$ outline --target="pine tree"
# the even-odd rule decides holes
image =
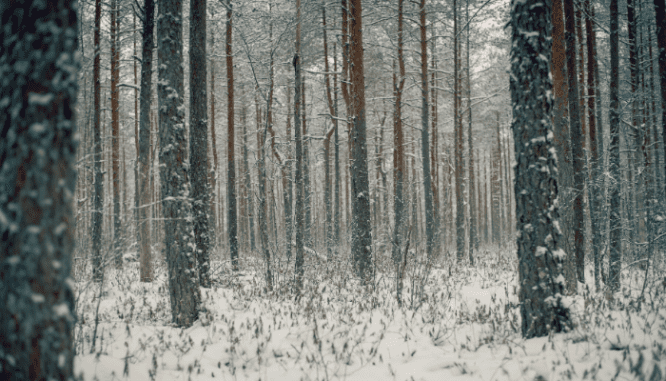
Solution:
[[[194,241],[188,175],[186,164],[187,157],[183,98],[184,90],[182,20],[182,3],[178,0],[161,0],[158,9],[158,84],[160,171],[162,213],[164,218],[164,236],[172,316],[172,321],[178,326],[191,326],[197,318],[200,302]]]
[[[362,10],[361,0],[349,0],[350,28],[350,37],[351,87],[350,92],[352,113],[351,118],[352,122],[351,133],[352,149],[351,176],[352,214],[351,233],[352,259],[357,275],[365,281],[369,281],[373,271],[371,266],[372,254],[372,230],[370,218],[370,199],[366,140],[366,116],[363,45]]]
[[[559,248],[560,232],[558,228],[558,210],[556,202],[558,193],[557,168],[553,139],[552,114],[552,84],[550,75],[551,39],[551,10],[550,3],[537,0],[512,0],[511,7],[512,46],[510,55],[511,63],[511,76],[510,85],[513,114],[512,126],[516,153],[515,186],[518,237],[517,244],[520,289],[519,294],[523,337],[546,336],[550,330],[561,331],[569,325],[569,312],[562,304],[561,298],[565,283],[562,273],[562,261],[567,254]]]
[[[190,60],[190,136],[191,194],[193,206],[196,253],[200,283],[202,287],[210,287],[210,252],[211,232],[209,219],[210,203],[210,191],[208,177],[208,138],[206,48],[206,0],[190,0],[190,46],[189,50]]]
[[[75,168],[77,145],[75,115],[78,86],[77,18],[75,1],[63,0],[48,2],[27,0],[20,2],[0,2],[1,29],[0,72],[0,123],[2,130],[0,151],[0,247],[0,379],[11,381],[36,380],[74,380],[73,367],[74,350],[72,342],[76,320],[71,273],[75,220],[73,212],[76,178]]]
[[[620,284],[620,273],[622,253],[622,246],[621,239],[622,231],[620,211],[620,185],[618,181],[621,177],[620,172],[620,149],[619,130],[620,114],[619,91],[619,31],[618,0],[610,0],[610,62],[611,66],[610,79],[610,100],[609,119],[610,133],[609,162],[611,178],[611,182],[609,186],[610,209],[609,268],[609,284],[611,291],[618,291]]]
[[[584,276],[584,256],[585,252],[584,241],[584,213],[583,206],[584,184],[584,168],[585,160],[583,148],[585,137],[581,124],[581,117],[576,62],[576,38],[573,0],[564,0],[565,24],[565,48],[567,60],[567,78],[570,131],[573,161],[573,165],[574,213],[572,224],[574,236],[574,250],[576,277],[578,282],[585,283]]]
[[[95,0],[95,7],[94,47],[93,70],[94,115],[93,132],[94,158],[94,188],[93,203],[92,230],[91,234],[92,238],[92,260],[93,280],[97,282],[101,281],[103,272],[103,260],[101,252],[102,237],[104,184],[103,185],[102,158],[101,123],[101,97],[100,68],[100,58],[101,54],[100,47],[101,11],[101,0]]]
[[[430,156],[429,131],[428,127],[429,121],[429,102],[428,81],[427,36],[425,0],[421,0],[420,5],[420,34],[421,56],[421,96],[422,100],[421,119],[421,148],[423,171],[423,186],[425,205],[425,222],[426,244],[426,251],[428,259],[432,260],[434,248],[434,217],[432,183],[430,163]]]
[[[227,80],[227,100],[228,104],[227,115],[228,130],[227,155],[227,204],[228,236],[230,253],[230,257],[234,271],[238,271],[238,236],[235,181],[236,183],[235,166],[234,109],[234,83],[232,33],[232,1],[228,0],[227,4],[226,23],[226,58]]]
[[[145,0],[143,11],[143,19],[141,73],[140,116],[139,139],[139,154],[138,158],[139,166],[139,200],[138,211],[139,227],[138,232],[140,251],[140,281],[145,282],[153,281],[153,274],[151,252],[151,229],[148,210],[151,199],[150,184],[150,164],[151,136],[150,113],[151,105],[153,58],[155,1],[151,0]]]

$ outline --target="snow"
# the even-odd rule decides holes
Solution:
[[[304,297],[297,301],[286,286],[279,293],[267,295],[263,290],[263,265],[260,259],[246,258],[239,276],[232,276],[227,261],[212,263],[214,287],[202,290],[202,310],[200,318],[192,327],[181,329],[172,326],[167,281],[163,268],[157,268],[157,279],[151,283],[138,283],[138,265],[130,262],[121,273],[108,267],[100,302],[100,287],[86,279],[78,280],[75,373],[82,374],[84,380],[278,380],[512,380],[611,379],[618,371],[621,379],[636,379],[641,371],[649,378],[656,367],[666,375],[663,347],[666,319],[665,296],[652,293],[642,310],[631,308],[627,301],[638,296],[643,282],[627,280],[628,292],[618,296],[616,308],[611,309],[603,293],[587,293],[562,300],[570,307],[576,325],[571,332],[527,340],[521,338],[516,253],[508,250],[494,251],[485,250],[477,255],[477,267],[449,266],[452,258],[446,258],[424,279],[417,276],[423,268],[416,266],[408,268],[402,307],[396,303],[393,275],[378,270],[376,291],[370,294],[340,269],[348,265],[345,261],[329,263],[317,256],[308,256]],[[96,347],[91,351],[92,337],[98,300],[100,324],[97,330]],[[281,278],[278,284],[284,286],[289,282]],[[586,279],[587,285],[594,285],[593,279]],[[423,298],[417,295],[423,285]],[[327,268],[335,274],[327,277]],[[636,367],[640,355],[644,361]],[[275,268],[276,275],[285,268]]]
[[[52,100],[54,96],[50,93],[38,93],[30,92],[28,96],[28,103],[31,105],[43,106],[44,107],[48,105]]]
[[[32,301],[37,304],[45,302],[45,298],[44,295],[35,293],[34,292],[31,296]]]

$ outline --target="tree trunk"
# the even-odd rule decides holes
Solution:
[[[238,272],[238,238],[235,181],[236,183],[235,166],[234,113],[234,85],[232,39],[232,5],[231,0],[228,0],[226,18],[226,57],[228,106],[227,115],[228,130],[227,145],[227,204],[228,235],[230,255],[233,270]]]
[[[304,245],[309,248],[313,248],[312,226],[313,222],[312,217],[312,207],[309,162],[309,138],[307,130],[306,115],[305,78],[302,77],[301,82],[301,103],[302,133],[303,165],[302,171],[303,177],[304,205]]]
[[[304,236],[303,173],[303,161],[301,105],[302,98],[301,94],[302,86],[300,59],[301,31],[301,0],[296,0],[297,18],[295,53],[293,60],[293,64],[295,72],[294,92],[294,123],[296,150],[296,177],[295,175],[296,189],[295,221],[296,229],[295,236],[296,250],[295,267],[296,283],[296,292],[300,294],[303,285],[304,265]]]
[[[465,210],[465,202],[463,192],[463,179],[464,173],[463,146],[464,146],[463,137],[462,116],[460,111],[461,95],[460,70],[460,57],[458,31],[458,9],[457,0],[453,0],[454,30],[453,28],[454,40],[454,116],[455,146],[455,178],[456,216],[456,250],[458,263],[465,259],[465,222],[464,218]]]
[[[352,257],[357,276],[361,277],[365,282],[369,282],[373,274],[372,263],[372,229],[370,221],[370,202],[366,139],[366,122],[363,45],[362,22],[362,9],[361,0],[350,0],[350,28],[351,34],[350,38],[351,44],[350,52],[351,68],[351,87],[350,92],[352,113],[351,117],[352,121],[351,135],[352,147],[352,156],[351,175],[352,187],[351,191],[352,199]]]
[[[620,152],[619,129],[620,115],[619,92],[619,32],[618,9],[618,0],[611,0],[610,5],[610,54],[611,58],[610,97],[610,114],[609,119],[611,140],[609,150],[610,157],[609,161],[610,183],[609,195],[610,203],[609,275],[609,285],[612,292],[619,290],[620,284],[620,273],[622,253],[621,239],[622,231],[620,211],[620,185],[618,181],[621,177],[620,172]]]
[[[425,205],[425,222],[426,244],[426,252],[428,260],[432,260],[434,253],[434,222],[433,205],[432,184],[430,163],[429,124],[429,111],[428,70],[427,47],[428,42],[427,37],[425,0],[421,0],[420,5],[421,73],[421,96],[422,100],[421,119],[421,148],[423,171],[423,186]]]
[[[331,93],[331,88],[329,71],[328,50],[326,23],[325,5],[322,5],[322,20],[323,38],[325,74],[326,94],[331,121],[333,126],[326,134],[324,142],[325,188],[326,229],[326,248],[329,261],[333,256],[332,247],[334,243],[333,213],[332,206],[332,184],[330,162],[330,145],[331,137],[337,128],[337,116]]]
[[[600,252],[602,243],[601,226],[601,206],[604,201],[603,194],[603,189],[600,185],[601,179],[602,159],[599,153],[601,151],[599,142],[602,138],[602,130],[600,127],[597,135],[597,122],[596,113],[597,97],[599,97],[596,79],[597,64],[596,47],[596,34],[593,27],[592,21],[594,17],[594,6],[589,0],[585,0],[583,5],[586,16],[585,20],[587,49],[587,68],[588,72],[587,79],[588,92],[589,126],[591,162],[590,168],[591,172],[590,202],[592,237],[592,250],[594,261],[594,267],[595,289],[599,291],[600,283]]]
[[[210,118],[211,134],[213,161],[213,170],[210,175],[211,179],[211,194],[212,206],[211,210],[212,216],[211,221],[213,226],[211,230],[214,234],[212,238],[212,244],[214,248],[217,243],[218,230],[221,226],[218,222],[218,216],[221,216],[220,200],[221,196],[220,192],[217,191],[217,184],[219,173],[218,151],[216,142],[215,117],[216,108],[215,85],[215,61],[211,56],[210,64],[211,80],[210,97],[211,101],[210,110]],[[211,33],[211,48],[213,49],[212,53],[214,54],[215,41],[214,38],[214,33]]]
[[[151,201],[150,182],[150,171],[151,129],[150,118],[152,83],[152,65],[153,57],[155,0],[145,0],[144,7],[142,41],[141,87],[140,104],[141,109],[140,116],[139,149],[138,161],[139,165],[139,192],[138,218],[140,222],[139,229],[140,265],[140,281],[150,283],[153,279],[153,274],[151,250],[151,231],[150,216],[148,212]]]
[[[565,284],[562,274],[562,261],[567,254],[557,245],[561,235],[558,227],[557,188],[557,165],[552,135],[552,86],[550,72],[551,41],[550,36],[551,9],[548,2],[513,0],[511,6],[512,47],[511,52],[511,87],[513,115],[512,127],[517,161],[515,188],[518,236],[517,243],[520,288],[519,295],[522,323],[522,333],[525,338],[548,335],[551,330],[558,332],[569,326],[569,312],[561,300]]]
[[[654,0],[655,15],[657,28],[656,29],[658,52],[659,73],[661,88],[662,112],[662,144],[664,151],[664,170],[666,173],[666,0]],[[666,189],[664,191],[666,195]]]
[[[119,146],[120,142],[119,107],[119,96],[118,85],[120,81],[119,75],[118,18],[118,0],[111,0],[110,29],[111,55],[110,59],[111,73],[110,79],[111,105],[112,155],[111,162],[112,166],[113,196],[113,244],[112,251],[115,265],[117,269],[121,269],[123,264],[121,248],[122,231],[120,215],[120,164]]]
[[[585,283],[584,274],[584,258],[585,252],[584,227],[584,210],[583,206],[584,190],[584,170],[585,160],[583,146],[585,135],[582,130],[579,98],[578,81],[576,63],[576,44],[575,21],[575,13],[573,0],[564,0],[565,24],[565,46],[567,61],[568,91],[568,102],[571,132],[573,167],[574,213],[573,221],[574,243],[574,252],[576,267],[577,282]]]
[[[392,252],[392,258],[397,269],[402,261],[402,242],[405,231],[405,224],[406,220],[404,193],[405,165],[404,151],[405,145],[402,124],[402,116],[401,112],[402,104],[402,92],[404,87],[405,77],[405,68],[403,54],[403,0],[398,0],[398,64],[399,68],[398,79],[394,68],[393,81],[393,90],[395,99],[394,110],[394,140],[393,163],[394,187],[394,232]]]
[[[94,194],[92,224],[92,264],[93,280],[97,282],[101,281],[104,268],[103,260],[101,252],[102,240],[103,210],[104,185],[103,183],[102,160],[101,119],[101,98],[100,94],[101,90],[100,75],[100,58],[101,54],[100,47],[101,13],[101,0],[95,0],[95,7],[94,51],[93,65],[94,97],[94,129],[93,133],[94,155]]]
[[[183,97],[184,91],[183,57],[182,50],[182,3],[178,0],[164,0],[159,4],[158,27],[158,90],[160,166],[160,177],[163,215],[164,219],[165,244],[172,314],[172,321],[178,326],[190,327],[198,317],[200,301],[200,291],[198,285],[195,247],[192,222],[192,207],[189,200],[189,184],[186,163],[186,145]]]
[[[470,35],[469,24],[471,21],[469,17],[469,0],[466,0],[466,21],[467,25],[466,42],[466,78],[468,125],[468,137],[469,161],[469,177],[470,189],[469,193],[470,205],[470,213],[469,217],[470,221],[469,233],[470,237],[470,243],[469,254],[470,264],[474,266],[474,250],[477,250],[479,245],[478,232],[478,222],[476,218],[477,208],[476,198],[475,194],[476,190],[475,175],[475,162],[473,136],[472,123],[471,79],[470,76]]]
[[[567,94],[568,85],[566,80],[567,74],[565,43],[565,30],[562,0],[553,0],[552,19],[552,67],[554,106],[553,115],[553,130],[558,162],[559,204],[563,206],[560,220],[562,233],[561,247],[566,251],[573,249],[571,238],[573,234],[571,224],[573,220],[572,209],[573,195],[571,190],[573,185],[572,161],[571,152],[571,142],[568,119]],[[576,274],[573,262],[574,256],[568,256],[565,260],[565,268],[564,272],[569,288],[576,286]]]
[[[38,1],[4,2],[0,5],[2,53],[0,59],[2,70],[0,121],[2,127],[0,179],[0,236],[0,264],[2,280],[0,288],[0,379],[12,381],[31,380],[70,380],[75,378],[73,366],[74,352],[72,341],[76,322],[73,283],[70,275],[74,245],[74,216],[73,211],[76,181],[76,120],[75,115],[78,84],[77,26],[76,1],[59,0],[48,3]]]
[[[189,49],[190,69],[190,139],[191,196],[193,205],[194,229],[196,252],[200,285],[206,288],[210,287],[210,224],[209,220],[210,204],[210,191],[208,177],[208,126],[207,103],[206,26],[206,0],[190,0],[190,45]]]
[[[286,250],[287,260],[289,261],[292,255],[293,241],[293,197],[292,162],[293,158],[292,157],[291,144],[289,144],[287,150],[287,159],[284,164],[286,170],[285,173],[285,180],[283,181],[284,203],[284,207],[287,245]],[[286,137],[286,141],[291,143],[291,113],[288,108],[291,103],[291,88],[287,85],[287,104]]]

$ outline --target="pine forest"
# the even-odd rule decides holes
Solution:
[[[604,380],[666,380],[666,5],[664,0],[4,0],[0,6],[0,380],[88,381],[143,380]]]

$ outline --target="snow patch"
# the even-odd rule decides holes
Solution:
[[[41,294],[33,293],[31,296],[32,301],[35,303],[41,303],[45,302],[45,297]]]
[[[38,93],[30,92],[28,98],[28,103],[31,105],[43,106],[47,106],[52,100],[53,98],[53,94],[51,93]]]

